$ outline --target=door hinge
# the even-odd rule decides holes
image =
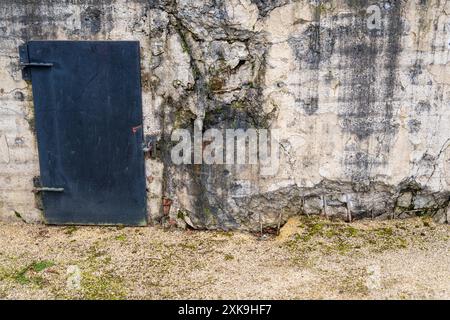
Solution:
[[[30,62],[29,59],[28,48],[27,43],[23,45],[19,46],[19,64],[22,69],[22,76],[23,80],[31,80],[31,72],[30,68],[33,67],[52,67],[53,65],[52,63]]]

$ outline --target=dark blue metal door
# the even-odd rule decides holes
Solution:
[[[24,77],[31,77],[35,110],[35,119],[39,153],[41,186],[38,190],[42,195],[46,222],[50,224],[95,224],[118,225],[146,225],[146,194],[144,160],[142,148],[142,111],[141,100],[139,43],[132,41],[31,41],[21,48],[21,60],[24,70]]]

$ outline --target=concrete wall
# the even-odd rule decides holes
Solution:
[[[204,228],[238,228],[252,230],[275,227],[293,214],[320,214],[343,219],[405,217],[415,214],[430,214],[443,223],[448,221],[450,183],[450,2],[435,0],[394,1],[344,0],[339,1],[239,0],[104,0],[20,1],[2,0],[0,6],[0,219],[23,219],[27,221],[42,221],[42,215],[33,193],[33,179],[39,172],[33,121],[31,86],[21,79],[17,53],[18,45],[30,39],[140,40],[142,50],[142,86],[145,135],[160,140],[156,159],[146,159],[149,214],[153,223]],[[170,160],[171,132],[177,128],[193,128],[195,119],[202,130],[236,128],[280,129],[280,172],[274,177],[261,177],[258,165],[196,165],[174,166]],[[380,28],[369,29],[367,8],[375,4],[380,10]],[[163,198],[172,205],[166,213],[162,207]]]

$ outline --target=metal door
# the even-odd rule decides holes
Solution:
[[[140,62],[139,43],[134,41],[30,41],[19,49],[24,78],[31,78],[35,111],[35,120],[39,154],[41,187],[36,190],[42,194],[45,220],[49,224],[145,225],[147,221],[146,214],[146,195],[144,157],[142,149],[143,138],[140,75]]]

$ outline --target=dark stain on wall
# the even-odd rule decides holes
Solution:
[[[424,101],[422,100],[418,102],[418,104],[414,107],[416,113],[420,114],[425,112],[429,112],[431,109],[431,105],[429,101]]]
[[[307,115],[312,115],[316,113],[319,107],[319,101],[318,97],[312,97],[306,100],[297,100],[296,102],[300,104]]]
[[[339,83],[338,98],[339,107],[338,114],[343,132],[351,135],[355,138],[345,149],[343,166],[354,185],[354,190],[366,190],[373,167],[386,165],[386,161],[383,155],[388,153],[398,128],[393,116],[398,88],[397,74],[398,70],[398,59],[401,49],[401,37],[403,30],[400,1],[380,4],[372,1],[345,1],[351,12],[347,14],[336,15],[320,3],[315,12],[315,18],[301,33],[290,38],[288,42],[292,49],[298,66],[299,81],[298,82],[299,90],[296,97],[296,102],[306,115],[313,115],[320,110],[320,97],[318,91],[319,71],[328,68],[334,71],[334,75],[326,74],[324,80],[330,84],[332,79]],[[372,3],[379,6],[382,18],[380,30],[372,30],[367,27],[367,9]],[[379,155],[369,155],[368,139],[373,139],[378,145]],[[300,87],[304,82],[309,83],[307,87]]]
[[[318,91],[319,74],[320,68],[330,65],[330,59],[335,52],[336,38],[336,31],[334,26],[327,26],[322,23],[322,7],[320,6],[315,9],[315,16],[314,21],[309,23],[304,31],[297,35],[290,38],[288,42],[293,52],[299,70],[297,74],[299,75],[298,86],[306,75],[310,84],[306,92],[300,88],[296,96],[296,102],[298,106],[302,108],[306,115],[314,115],[319,109],[320,103],[320,99]]]
[[[364,17],[356,27],[358,29],[350,31],[353,35],[349,42],[349,47],[345,43],[345,39],[341,39],[344,45],[342,53],[347,56],[350,71],[349,87],[344,92],[343,102],[345,106],[341,115],[343,119],[344,129],[354,134],[360,139],[364,139],[375,133],[384,133],[395,134],[395,128],[392,122],[392,105],[397,84],[396,76],[398,63],[398,56],[401,49],[400,44],[400,39],[402,31],[401,25],[400,6],[396,3],[390,10],[384,12],[387,22],[381,31],[384,35],[383,39],[388,38],[386,42],[380,40],[378,36],[371,33],[361,34],[362,30],[367,30],[364,25],[366,21]]]
[[[418,85],[418,77],[423,73],[422,68],[422,60],[417,60],[414,64],[409,70],[409,75],[411,82],[411,84],[416,85]]]
[[[366,9],[371,3],[375,1],[364,0],[345,0],[345,4],[346,3],[348,7],[355,9]],[[376,4],[378,4],[377,2]]]
[[[419,131],[421,127],[421,122],[419,120],[415,119],[410,119],[408,122],[408,132],[411,133],[415,133],[419,132]]]
[[[379,53],[379,46],[371,41],[372,40],[363,34],[365,18],[360,18],[357,24],[343,30],[340,34],[340,45],[339,50],[342,57],[339,70],[346,70],[339,75],[342,86],[339,99],[341,103],[341,110],[339,114],[341,118],[341,123],[344,130],[356,135],[360,139],[364,139],[370,136],[375,130],[377,114],[376,103],[380,100],[377,96],[378,92],[376,80],[377,75],[377,69],[380,63]]]
[[[344,166],[353,183],[355,192],[366,190],[374,167],[384,166],[386,162],[384,155],[388,153],[399,126],[393,119],[394,108],[396,100],[395,94],[398,90],[397,72],[398,68],[398,57],[401,50],[400,40],[402,32],[401,4],[396,2],[387,9],[382,9],[382,29],[375,31],[367,29],[365,14],[355,16],[355,23],[343,29],[338,36],[339,50],[341,57],[339,79],[341,84],[339,100],[341,105],[339,113],[340,121],[343,131],[351,134],[357,139],[345,148]],[[380,152],[373,155],[369,153],[368,139],[375,141]]]
[[[96,34],[100,32],[102,28],[102,21],[104,14],[100,9],[95,7],[90,6],[81,12],[81,27],[83,32],[88,32],[92,34]]]
[[[0,3],[0,11],[2,18],[8,19],[2,28],[9,37],[22,39],[23,41],[34,40],[50,40],[57,39],[58,34],[66,34],[69,39],[73,38],[76,39],[84,38],[101,33],[105,35],[113,29],[112,8],[112,4],[115,0],[104,0],[100,1],[92,0],[73,0],[51,1],[39,0],[33,1],[21,0],[17,1],[9,0],[2,0]],[[76,29],[76,22],[73,28],[67,22],[73,22],[73,18],[80,19],[81,29]],[[76,5],[80,7],[81,13],[78,17],[75,14]],[[64,2],[69,6],[64,9]],[[131,0],[137,2],[142,0]]]
[[[309,69],[318,69],[320,65],[327,61],[332,55],[334,51],[336,32],[330,27],[320,26],[320,16],[318,21],[309,25],[304,32],[297,37],[293,37],[289,39],[289,43],[294,52],[295,57],[300,66]]]
[[[258,7],[260,16],[265,16],[271,11],[275,8],[276,8],[289,3],[293,1],[291,0],[250,0]]]

